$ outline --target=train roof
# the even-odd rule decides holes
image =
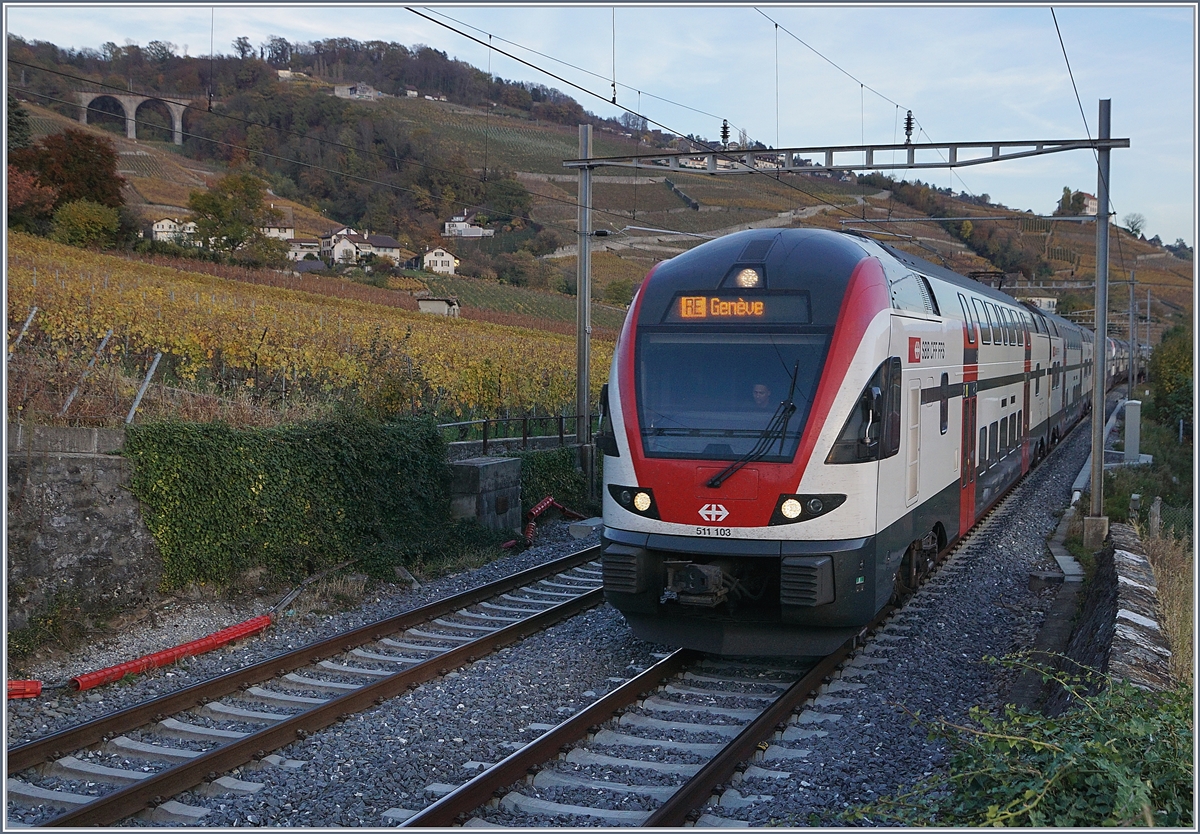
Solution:
[[[878,245],[898,260],[913,269],[945,281],[999,301],[1024,307],[1032,312],[1053,320],[1060,329],[1067,328],[1091,333],[1089,329],[1058,315],[1025,303],[1004,292],[890,245],[869,237]]]

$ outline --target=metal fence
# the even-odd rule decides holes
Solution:
[[[1160,535],[1171,535],[1184,539],[1190,543],[1194,541],[1194,519],[1192,506],[1172,507],[1162,504],[1160,497],[1155,499],[1151,506],[1149,514],[1149,526],[1151,536]]]
[[[504,447],[511,448],[515,440],[520,439],[520,449],[528,449],[532,439],[557,438],[559,446],[576,443],[579,415],[558,415],[553,416],[528,416],[477,420],[442,424],[438,426],[448,442],[481,442],[481,453],[486,455],[489,444],[496,444],[503,441]],[[593,415],[593,435],[598,427],[598,419]]]

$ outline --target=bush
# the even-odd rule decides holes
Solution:
[[[586,478],[577,465],[578,450],[574,447],[564,447],[559,449],[514,452],[509,456],[521,459],[522,514],[527,513],[537,502],[550,495],[563,506],[586,515],[598,513],[599,508],[596,500],[588,498]]]
[[[163,556],[163,590],[176,589],[196,580],[224,584],[245,570],[262,566],[275,578],[296,580],[346,560],[369,555],[376,570],[383,570],[388,558],[412,558],[450,523],[445,442],[433,422],[414,419],[387,425],[359,419],[262,429],[237,429],[226,425],[169,422],[129,427],[124,454],[134,463],[131,489],[144,505],[144,518]]]
[[[64,204],[54,214],[50,237],[57,242],[74,246],[107,249],[115,245],[120,224],[120,215],[117,209],[108,207],[87,199],[81,199]]]
[[[942,827],[989,826],[1082,827],[1148,825],[1191,828],[1193,821],[1193,766],[1192,692],[1189,685],[1165,692],[1148,692],[1123,681],[1111,680],[1094,696],[1079,694],[1096,677],[1090,673],[1070,679],[1039,665],[1043,676],[1053,676],[1077,694],[1079,708],[1053,718],[1009,706],[999,718],[977,707],[971,710],[972,727],[960,727],[940,720],[931,726],[931,735],[945,739],[955,750],[946,772],[933,775],[899,797],[885,798],[845,813],[851,820]],[[1022,658],[1015,658],[1008,665],[1028,666]]]

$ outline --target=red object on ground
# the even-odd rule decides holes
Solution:
[[[42,688],[42,682],[35,680],[9,680],[7,683],[7,698],[12,699],[33,698],[41,694]]]
[[[584,519],[583,515],[567,508],[559,503],[551,496],[547,496],[532,508],[527,515],[527,524],[524,530],[524,537],[527,544],[531,544],[536,530],[535,520],[544,512],[551,507],[557,508],[564,517],[580,520]]]
[[[117,681],[129,674],[136,674],[172,663],[182,658],[204,653],[236,640],[251,636],[265,630],[272,622],[270,615],[261,615],[194,641],[104,669],[74,677],[68,682],[71,688],[78,691]]]

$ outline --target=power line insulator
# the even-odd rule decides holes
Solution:
[[[723,145],[728,145],[730,133],[729,125],[727,120],[723,120],[721,131],[721,140]]]
[[[911,139],[914,127],[914,118],[911,110],[908,110],[905,121],[906,140],[905,144],[911,144]]]

